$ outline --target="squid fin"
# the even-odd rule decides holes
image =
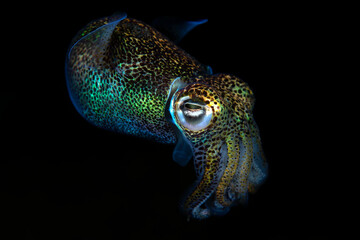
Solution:
[[[207,22],[208,21],[207,19],[203,19],[194,21],[186,21],[179,18],[174,17],[164,16],[165,17],[160,17],[155,19],[152,23],[153,26],[166,35],[173,41],[178,44],[183,38],[185,36],[193,29],[197,26]]]
[[[74,47],[81,41],[84,39],[92,37],[96,40],[96,32],[100,35],[104,35],[106,37],[103,37],[102,41],[109,41],[110,38],[113,31],[118,23],[127,17],[127,14],[124,12],[120,12],[122,13],[117,13],[109,17],[102,18],[91,22],[81,30],[78,33],[72,41],[71,46],[68,52],[68,58],[70,58],[71,52]]]
[[[188,143],[187,143],[185,138],[178,130],[177,137],[178,139],[174,150],[173,153],[173,160],[181,166],[186,166],[192,157],[193,155],[192,150]]]

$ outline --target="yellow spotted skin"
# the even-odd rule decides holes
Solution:
[[[198,182],[183,204],[184,210],[196,218],[201,219],[214,215],[226,213],[230,207],[239,202],[246,203],[249,189],[253,192],[264,180],[267,174],[267,166],[261,145],[258,129],[252,115],[255,99],[252,91],[246,83],[233,75],[225,74],[219,74],[208,76],[199,76],[193,79],[193,83],[175,93],[173,99],[179,99],[188,96],[195,101],[202,102],[212,108],[213,114],[211,123],[205,128],[199,131],[193,131],[179,124],[177,126],[191,143],[194,150],[194,162],[196,171],[199,178]],[[175,123],[180,120],[175,118]]]
[[[235,76],[228,74],[212,74],[205,65],[200,63],[158,31],[143,22],[122,15],[103,18],[90,23],[74,37],[66,58],[66,69],[67,85],[70,97],[77,111],[88,121],[98,127],[116,132],[145,138],[164,143],[177,143],[173,157],[181,162],[193,158],[195,171],[198,179],[183,201],[182,208],[189,217],[203,219],[213,215],[221,215],[227,213],[231,207],[238,203],[246,203],[248,192],[254,192],[267,177],[267,165],[261,144],[260,134],[252,114],[255,101],[254,95],[248,84]],[[180,157],[182,151],[185,153]]]
[[[72,100],[79,113],[92,124],[105,129],[146,138],[163,143],[175,143],[176,139],[170,125],[165,118],[165,105],[167,101],[168,93],[171,83],[175,78],[180,76],[185,79],[201,74],[206,73],[206,68],[173,43],[166,37],[151,27],[135,19],[127,18],[117,22],[115,16],[95,21],[80,31],[73,41],[73,45],[69,50],[66,67],[68,89]]]

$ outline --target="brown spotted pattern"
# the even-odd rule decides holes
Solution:
[[[137,20],[127,18],[121,21],[117,25],[111,26],[111,19],[105,18],[93,23],[80,32],[73,42],[77,43],[71,48],[67,61],[67,75],[69,92],[74,104],[83,117],[98,127],[118,132],[147,138],[164,143],[175,143],[175,136],[165,118],[165,107],[170,86],[173,80],[180,76],[185,79],[207,72],[206,68],[156,30]],[[85,37],[80,37],[86,33]]]
[[[213,116],[210,124],[204,129],[197,131],[191,131],[179,123],[179,119],[175,119],[177,126],[191,143],[195,153],[194,160],[195,167],[199,180],[197,184],[184,202],[184,210],[196,218],[202,219],[214,214],[228,211],[229,207],[239,202],[246,202],[248,190],[255,190],[266,177],[266,165],[256,124],[253,119],[252,112],[255,100],[253,93],[245,82],[234,76],[226,74],[218,74],[210,76],[199,76],[193,79],[194,82],[177,92],[173,96],[176,100],[188,95],[194,101],[203,103],[211,107],[213,111]]]
[[[166,37],[145,23],[131,18],[120,19],[115,16],[94,21],[81,30],[73,40],[66,61],[67,84],[70,96],[77,110],[83,117],[96,126],[113,131],[147,138],[164,143],[175,143],[177,136],[174,131],[174,126],[183,134],[193,153],[194,165],[198,180],[183,203],[184,211],[192,217],[202,219],[213,215],[226,213],[230,207],[239,202],[246,202],[248,192],[254,192],[267,176],[267,166],[261,145],[259,131],[252,114],[255,100],[253,93],[246,83],[233,75],[225,74],[208,75],[207,68],[177,46]],[[169,117],[182,97],[186,97],[212,111],[211,120],[205,127],[195,131],[185,127],[175,113]],[[181,79],[178,89],[172,90],[174,79]]]

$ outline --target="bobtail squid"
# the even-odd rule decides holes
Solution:
[[[188,216],[202,220],[212,215],[224,215],[234,204],[247,202],[248,192],[254,192],[267,176],[267,166],[261,144],[259,131],[252,114],[255,100],[253,92],[245,82],[231,74],[213,74],[210,67],[202,64],[179,47],[171,40],[154,28],[141,21],[129,18],[123,13],[91,22],[78,33],[72,41],[66,57],[66,76],[69,95],[77,111],[88,121],[98,127],[120,133],[141,137],[168,144],[176,144],[172,158],[183,167],[193,158],[197,181],[182,202],[182,209]],[[176,20],[172,27],[178,32],[177,41],[194,27],[206,21],[180,22]]]

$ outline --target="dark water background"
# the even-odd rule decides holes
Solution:
[[[15,32],[21,36],[16,43],[17,54],[10,59],[17,66],[9,78],[10,85],[1,87],[1,140],[0,191],[3,211],[1,215],[12,235],[22,234],[27,239],[188,239],[194,237],[201,239],[324,239],[337,231],[336,200],[339,196],[338,188],[331,183],[332,176],[327,169],[329,159],[324,159],[322,141],[322,122],[316,117],[322,114],[324,101],[318,94],[317,89],[325,81],[321,77],[324,48],[323,35],[328,27],[328,22],[321,17],[317,17],[322,10],[306,6],[283,6],[267,5],[251,6],[214,4],[203,8],[168,6],[158,8],[152,5],[148,8],[126,7],[119,3],[112,6],[65,7],[56,5],[35,13],[30,17],[21,18]],[[130,17],[149,22],[157,16],[172,15],[191,20],[207,18],[208,22],[188,34],[179,45],[201,62],[211,66],[215,73],[232,73],[246,81],[254,91],[257,100],[254,114],[260,129],[263,145],[270,167],[269,178],[255,195],[250,195],[248,207],[236,206],[225,217],[213,217],[204,221],[188,220],[179,211],[179,202],[183,194],[195,179],[192,163],[183,169],[172,161],[172,146],[159,144],[132,137],[119,135],[96,128],[88,123],[77,113],[68,96],[64,76],[64,62],[67,49],[73,36],[90,21],[111,14],[119,10],[125,10]]]

